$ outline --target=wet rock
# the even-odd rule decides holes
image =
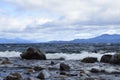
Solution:
[[[97,58],[91,57],[87,57],[82,60],[81,61],[81,62],[88,63],[93,63],[98,62]]]
[[[101,72],[99,71],[101,70],[94,68],[92,68],[90,71],[90,72],[95,73]]]
[[[110,63],[115,64],[120,64],[120,54],[114,54],[111,58]]]
[[[60,75],[72,76],[77,76],[77,74],[65,72],[66,71],[62,71],[61,70]]]
[[[69,73],[65,75],[70,76],[77,76],[77,74],[74,74],[70,73],[72,74]]]
[[[62,72],[61,70],[60,75],[66,75],[67,73],[63,71]]]
[[[50,64],[53,65],[55,64],[52,60]]]
[[[70,70],[70,66],[66,64],[62,63],[60,63],[60,70],[65,71],[69,71]]]
[[[1,64],[5,65],[6,64],[12,64],[9,60],[5,60],[4,62],[3,60]]]
[[[30,74],[34,72],[35,72],[34,69],[27,69],[26,72],[26,74]]]
[[[65,60],[65,58],[63,57],[61,57],[56,60]]]
[[[120,74],[120,71],[114,71],[112,72],[110,73],[112,74]]]
[[[82,70],[80,70],[80,76],[83,77],[89,77],[90,76],[86,71]]]
[[[109,63],[112,57],[112,55],[108,55],[110,54],[106,55],[103,55],[101,58],[100,62]]]
[[[46,58],[45,54],[41,51],[37,49],[33,48],[28,48],[26,51],[21,54],[20,55],[22,59],[35,59],[42,60],[46,60]]]
[[[44,69],[44,68],[39,66],[35,66],[34,69],[36,71],[40,71]]]
[[[106,73],[106,72],[103,68],[101,71],[102,73]]]
[[[22,74],[17,73],[13,73],[9,75],[4,79],[2,80],[23,80],[22,76],[20,75]]]
[[[50,77],[50,73],[48,71],[44,70],[42,71],[38,74],[37,78],[42,79],[46,79]]]

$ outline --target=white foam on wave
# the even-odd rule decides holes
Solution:
[[[96,53],[91,53],[84,51],[83,52],[78,54],[79,53],[74,53],[70,54],[66,53],[47,53],[46,55],[47,59],[55,59],[64,58],[66,60],[80,60],[86,57],[94,57],[98,58],[99,61],[104,54]],[[21,52],[11,51],[7,51],[3,52],[0,52],[0,57],[20,57]],[[104,53],[107,54],[112,54],[112,55],[116,53]]]
[[[0,57],[19,57],[21,53],[20,52],[12,51],[3,51],[5,52],[0,52]]]
[[[64,58],[66,60],[80,60],[86,57],[97,57],[99,61],[102,56],[102,54],[90,53],[86,52],[84,53],[78,54],[74,53],[70,54],[62,53],[48,54],[46,54],[48,60],[49,59],[55,59]]]
[[[84,51],[83,52],[79,54],[73,53],[72,54],[62,53],[48,54],[46,54],[48,60],[49,59],[55,59],[64,58],[66,60],[80,60],[86,57],[94,57],[98,58],[99,62],[101,58],[101,57],[106,54],[112,54],[112,55],[116,53],[107,53],[103,54],[97,53],[91,53]]]

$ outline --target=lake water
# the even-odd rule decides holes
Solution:
[[[24,51],[29,47],[32,47],[37,48],[45,52],[46,54],[47,59],[56,59],[63,58],[67,60],[78,60],[82,59],[86,57],[97,57],[99,61],[99,59],[100,59],[102,55],[107,54],[111,54],[120,53],[120,44],[111,44],[109,43],[105,44],[101,44],[95,43],[97,44],[93,43],[95,44],[86,44],[88,43],[84,44],[70,43],[65,43],[59,44],[61,43],[57,44],[59,43],[52,44],[54,43],[38,43],[34,44],[0,44],[0,57],[20,57],[20,54]]]

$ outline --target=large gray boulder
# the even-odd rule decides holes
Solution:
[[[110,63],[110,61],[112,57],[112,55],[108,54],[104,55],[101,57],[100,63],[101,62],[106,63]]]
[[[37,49],[33,48],[29,47],[31,48],[29,48],[24,52],[21,54],[20,55],[22,59],[35,59],[42,60],[46,60],[46,58],[45,53]]]
[[[110,54],[106,55],[103,55],[100,61],[101,62],[114,64],[120,64],[120,54],[108,55]]]
[[[115,64],[120,64],[120,54],[114,54],[111,58],[110,63]]]

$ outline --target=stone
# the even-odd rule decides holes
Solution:
[[[120,54],[114,54],[111,58],[110,63],[115,64],[120,64]]]
[[[35,72],[34,69],[27,69],[26,72],[26,74],[30,74]]]
[[[92,68],[90,71],[90,72],[95,73],[101,72],[99,71],[101,70],[94,68]]]
[[[82,60],[81,61],[81,62],[88,63],[93,63],[98,62],[97,58],[91,57],[87,57]]]
[[[23,80],[22,76],[20,75],[22,74],[16,73],[12,73],[9,75],[4,79],[2,80]]]
[[[36,71],[40,71],[44,69],[44,68],[39,66],[35,66],[34,69]]]
[[[20,55],[22,59],[33,59],[42,60],[46,60],[46,58],[45,53],[37,49],[33,48],[28,48],[26,51],[21,54]]]
[[[53,65],[55,64],[52,60],[50,64]]]
[[[37,78],[42,79],[46,79],[50,77],[50,73],[48,71],[44,70],[42,71],[38,74]]]
[[[60,63],[60,70],[65,71],[69,71],[70,70],[70,66],[66,64],[62,63]]]
[[[106,54],[108,55],[103,55],[101,58],[100,62],[107,63],[109,63],[112,57],[112,55]]]
[[[60,75],[67,75],[67,73],[63,71],[62,72],[61,70]]]
[[[8,60],[4,60],[4,62],[3,60],[1,64],[5,65],[6,64],[13,64]]]

